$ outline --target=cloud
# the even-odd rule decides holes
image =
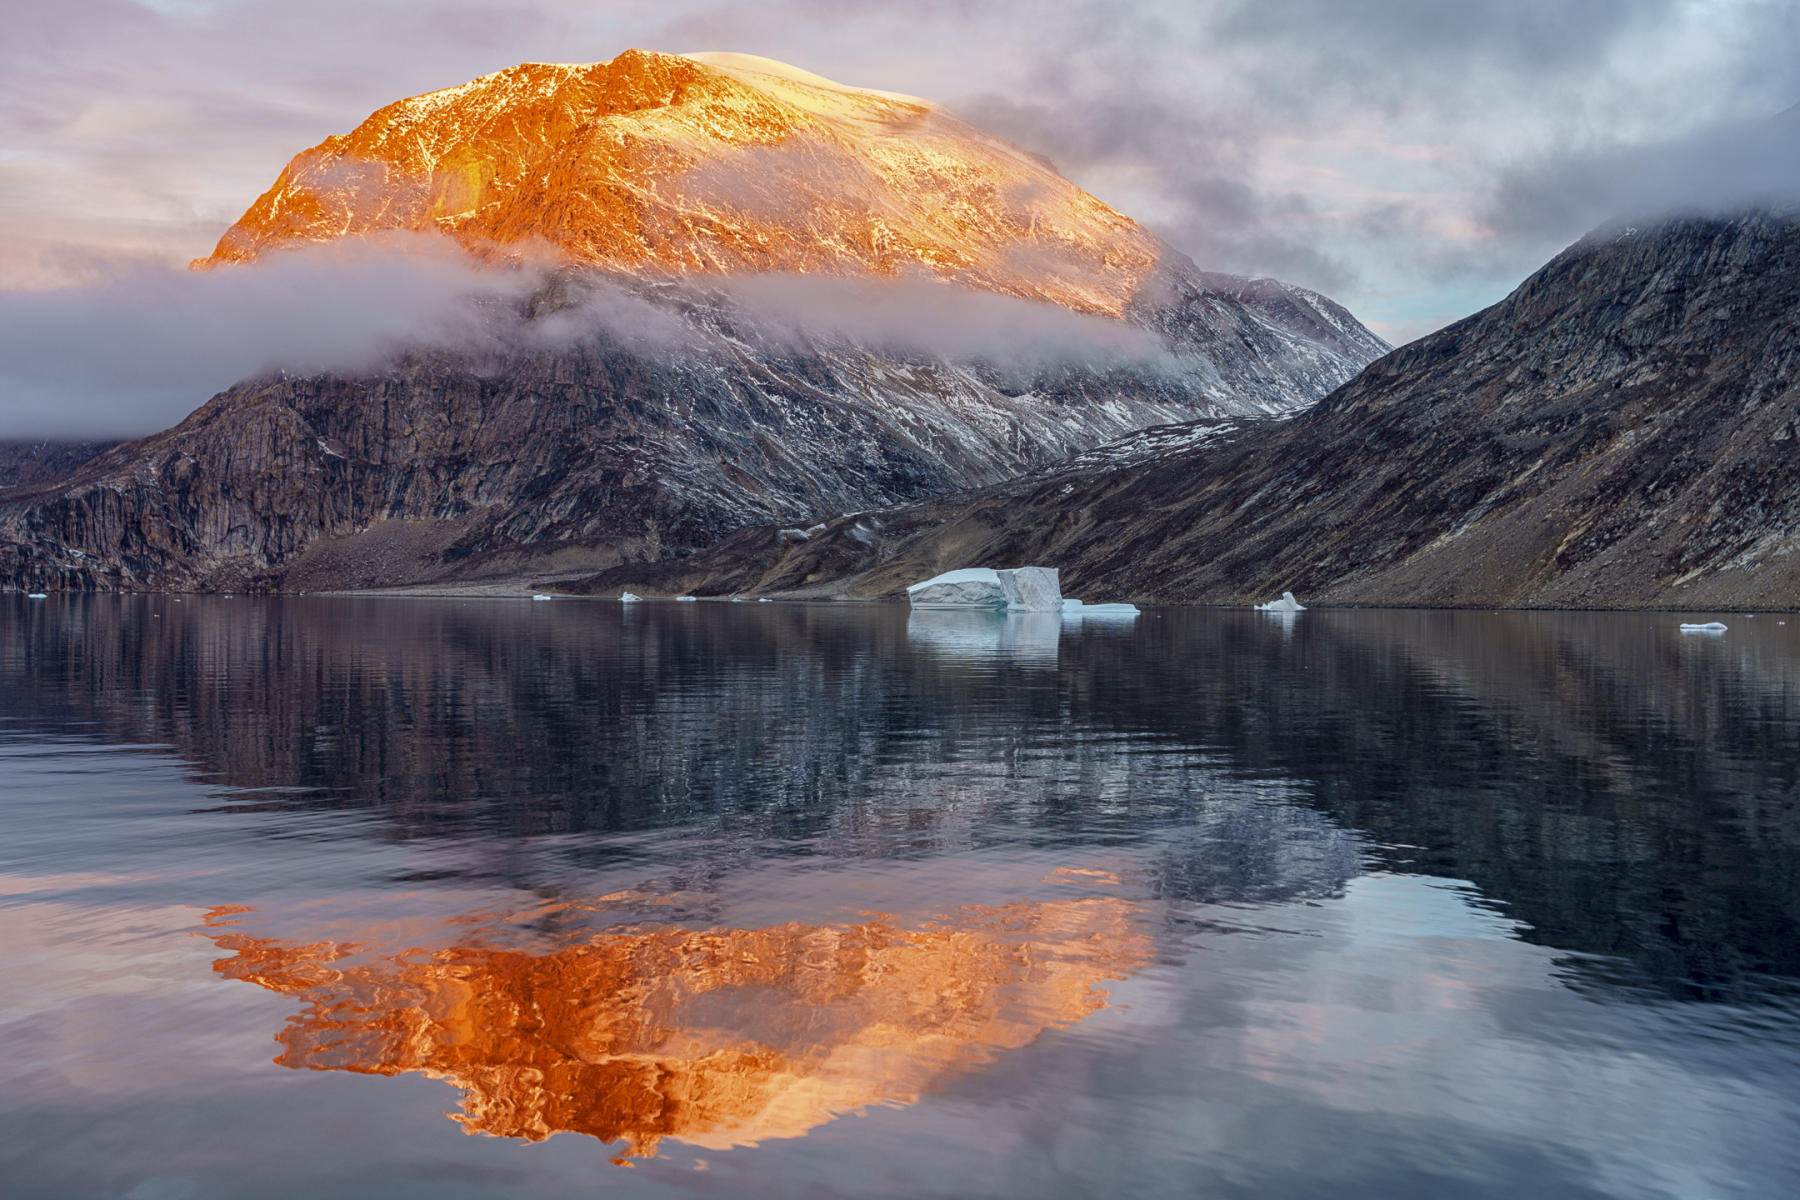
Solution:
[[[404,350],[482,356],[583,345],[657,356],[729,353],[721,332],[775,354],[807,353],[823,344],[850,345],[902,357],[987,363],[1026,373],[1051,365],[1156,366],[1169,360],[1161,343],[1143,330],[1047,304],[965,289],[930,280],[768,275],[653,283],[530,265],[495,269],[472,260],[445,238],[403,235],[312,245],[205,272],[136,266],[96,284],[43,291],[0,291],[0,440],[134,437],[172,426],[213,395],[240,380],[274,371],[360,373],[378,370]]]
[[[1503,173],[1481,219],[1508,236],[1555,237],[1570,229],[1587,229],[1613,219],[1653,220],[1669,216],[1729,214],[1753,208],[1790,211],[1800,206],[1800,110],[1800,106],[1772,119],[1724,121],[1697,132],[1644,145],[1574,149],[1523,164]]]
[[[51,291],[0,291],[0,439],[137,436],[170,426],[215,393],[244,377],[275,369],[302,371],[368,369],[402,346],[477,346],[494,336],[492,310],[537,284],[534,273],[484,271],[456,250],[433,239],[405,238],[373,243],[335,243],[271,256],[255,266],[193,272],[161,266],[128,269],[103,282]]]

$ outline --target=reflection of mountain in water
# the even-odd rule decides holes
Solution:
[[[1105,980],[1122,978],[1151,958],[1136,904],[1110,896],[967,909],[915,929],[877,918],[849,927],[788,924],[759,929],[630,928],[542,950],[468,944],[388,954],[337,942],[295,945],[236,929],[243,909],[218,909],[208,916],[208,936],[232,955],[215,963],[216,971],[298,999],[304,1008],[280,1033],[282,1066],[392,1075],[414,1071],[449,1081],[464,1092],[462,1122],[469,1131],[536,1141],[566,1130],[626,1144],[629,1155],[653,1155],[662,1137],[715,1149],[801,1135],[843,1113],[878,1104],[910,1104],[939,1083],[1106,1007]]]
[[[1686,998],[1752,994],[1767,975],[1800,976],[1800,762],[1800,643],[1770,621],[1740,622],[1724,642],[1683,642],[1651,616],[1310,612],[1289,631],[1255,613],[1164,612],[1124,637],[1063,637],[1053,666],[1000,655],[980,663],[910,641],[906,611],[881,606],[520,604],[377,601],[86,598],[22,606],[0,648],[0,718],[28,723],[49,712],[87,716],[113,741],[165,743],[228,786],[302,789],[233,801],[234,808],[351,807],[374,812],[395,837],[478,831],[493,841],[553,832],[672,829],[772,841],[806,854],[919,857],[1003,843],[1133,847],[1159,898],[1209,900],[1332,894],[1363,865],[1362,844],[1399,869],[1470,880],[1543,943],[1629,963],[1635,983]],[[506,863],[528,885],[543,855]]]

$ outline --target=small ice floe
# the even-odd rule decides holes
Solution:
[[[762,597],[758,599],[757,603],[770,603],[773,601],[767,597]]]
[[[1065,620],[1110,619],[1126,619],[1138,616],[1141,612],[1135,605],[1127,603],[1110,603],[1088,604],[1078,599],[1065,598],[1062,613]]]
[[[729,598],[731,603],[741,603],[745,602],[745,598],[742,596],[735,595]]]
[[[1299,602],[1291,591],[1284,591],[1280,599],[1254,606],[1257,611],[1277,613],[1298,613],[1306,610],[1304,605]]]
[[[41,592],[27,593],[27,599],[34,599],[38,600],[47,599],[47,593]]]
[[[532,601],[549,601],[553,599],[553,596],[549,594],[540,594],[542,593],[532,595]]]
[[[625,591],[620,594],[619,599],[622,603],[628,603],[641,601],[641,597],[628,591]]]
[[[1727,631],[1728,626],[1721,622],[1714,621],[1705,623],[1682,623],[1679,628],[1682,633],[1719,635]]]
[[[698,597],[691,595],[683,595],[675,598],[676,602],[697,602]]]
[[[1027,612],[1058,612],[1064,607],[1056,568],[1022,567],[1011,569],[970,568],[946,572],[907,588],[909,602],[914,609],[952,609]]]

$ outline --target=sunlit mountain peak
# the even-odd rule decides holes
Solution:
[[[527,63],[383,107],[352,131],[298,154],[199,266],[254,259],[279,246],[388,231],[443,232],[480,256],[497,260],[545,252],[577,264],[649,274],[796,273],[919,275],[1094,312],[1120,315],[1165,252],[1149,232],[1066,180],[1048,162],[914,97],[850,87],[772,60],[730,53],[675,55],[631,50],[598,64]]]

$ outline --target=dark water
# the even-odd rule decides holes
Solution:
[[[919,618],[889,607],[422,600],[0,597],[0,1190],[8,1196],[472,1196],[1784,1196],[1800,1189],[1800,619],[1730,617],[1723,638],[1683,636],[1661,615],[1150,611],[1133,625]]]

